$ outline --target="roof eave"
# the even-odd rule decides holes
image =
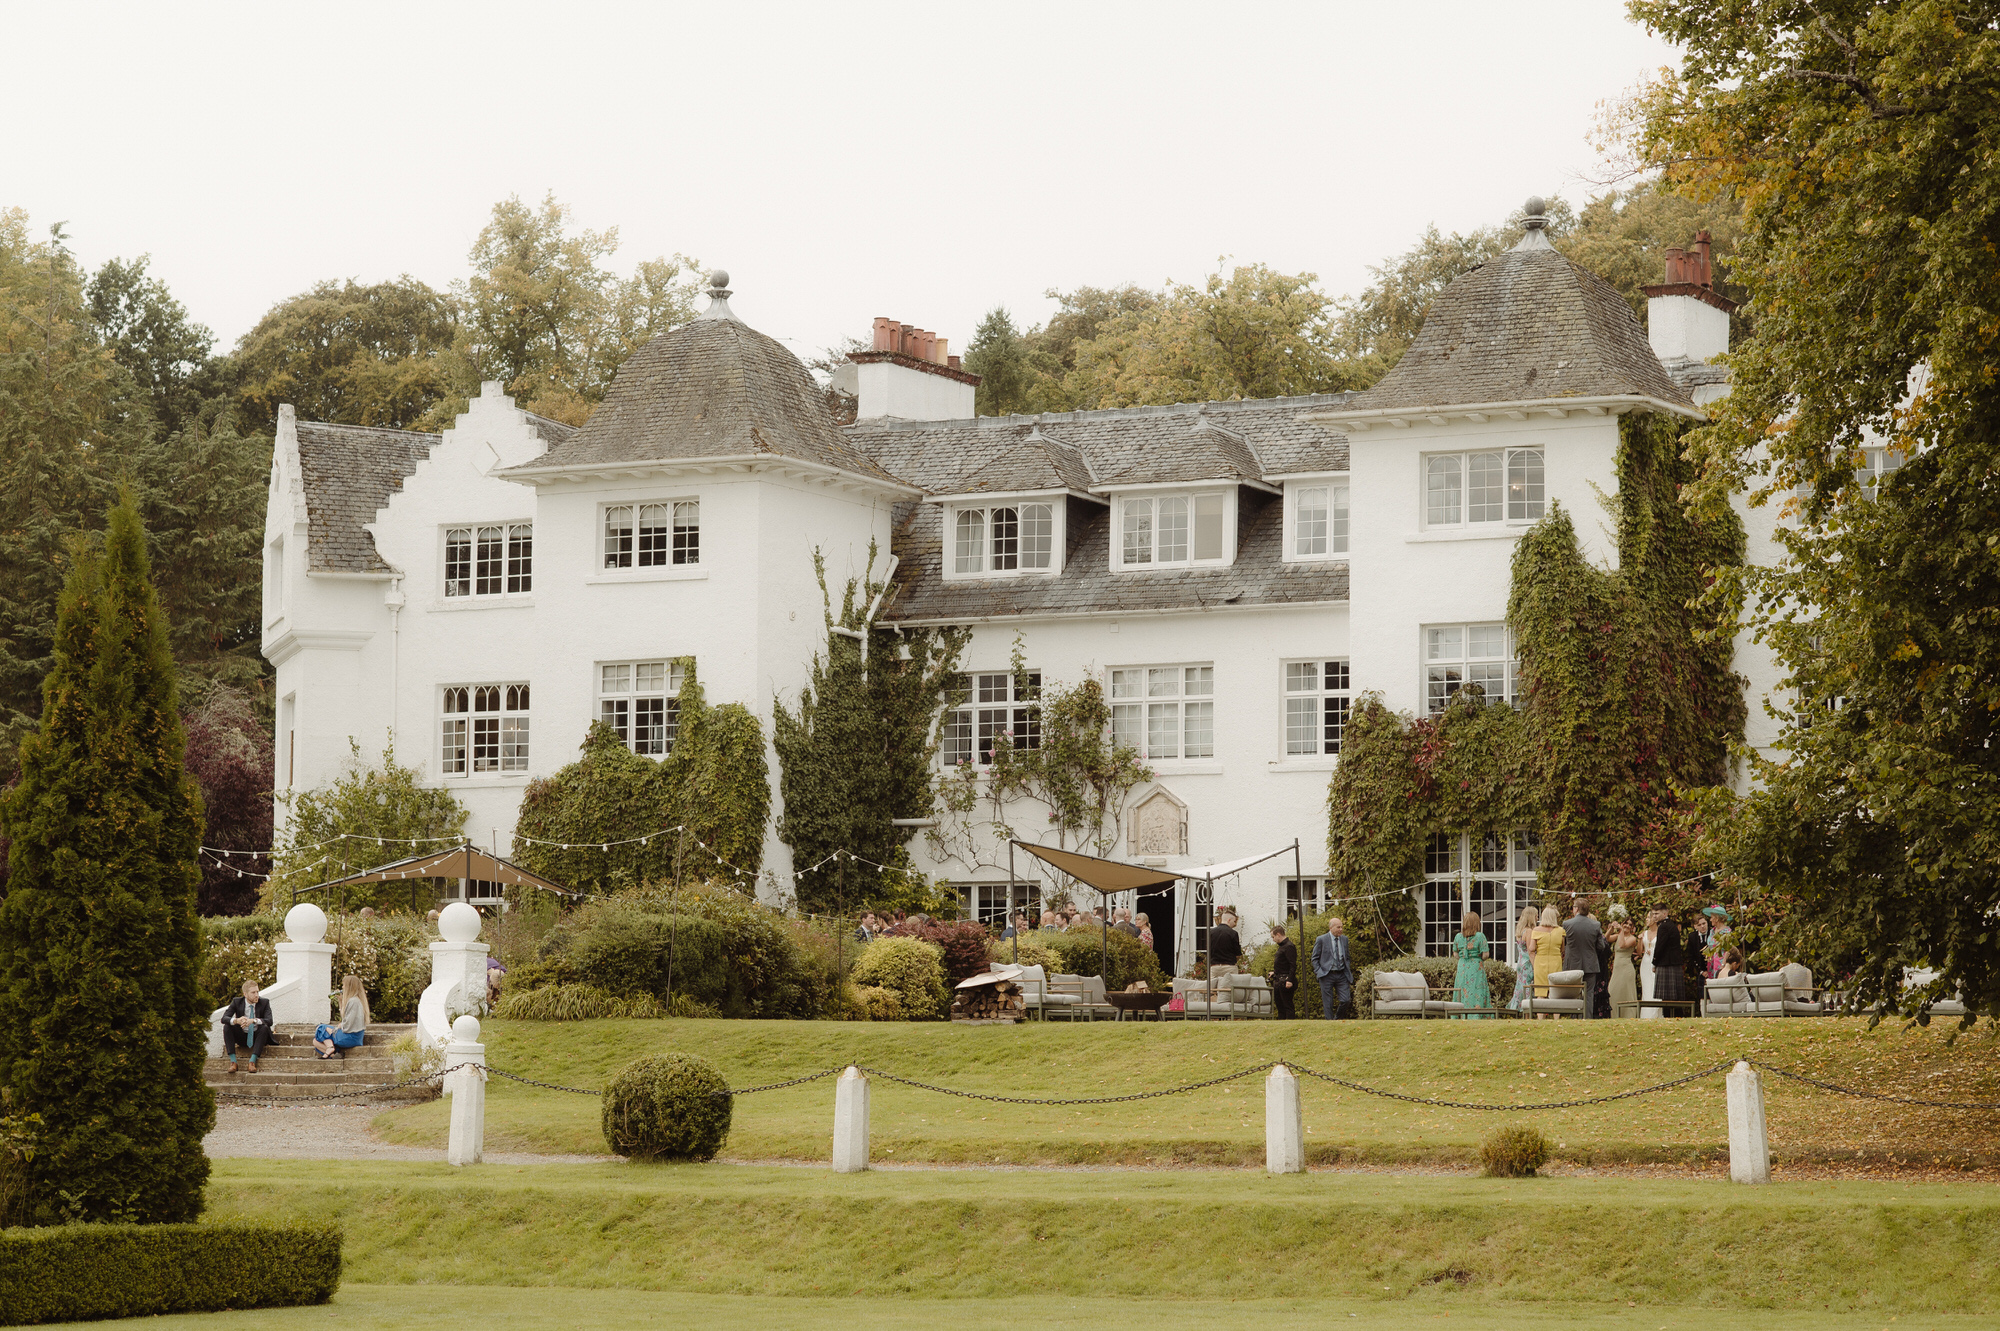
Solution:
[[[884,614],[881,622],[907,628],[918,628],[1040,620],[1127,618],[1281,610],[1350,604],[1349,597],[1307,599],[1242,603],[1223,602],[1164,607],[1070,610],[1033,610],[1002,614],[897,618]]]
[[[1495,416],[1519,420],[1540,414],[1561,418],[1573,413],[1607,416],[1648,408],[1704,421],[1706,414],[1689,402],[1676,403],[1648,394],[1619,394],[1473,403],[1311,411],[1299,413],[1298,421],[1320,424],[1338,424],[1362,433],[1378,423],[1404,429],[1416,423],[1441,425],[1455,418],[1481,423]]]
[[[562,464],[551,466],[519,466],[491,473],[507,481],[538,486],[546,481],[616,480],[656,475],[711,474],[726,472],[751,473],[767,470],[798,473],[901,497],[924,498],[922,489],[908,483],[774,453],[755,453],[688,458],[652,459]]]
[[[1177,489],[1191,489],[1219,486],[1245,486],[1274,494],[1279,493],[1278,488],[1269,484],[1266,478],[1233,476],[1218,476],[1184,481],[1117,481],[1100,484],[1092,488],[1094,494],[1113,497],[1126,492]]]
[[[965,492],[926,496],[928,502],[940,504],[982,502],[1014,498],[1028,499],[1067,496],[1103,505],[1108,501],[1102,496],[1069,487],[1052,486],[1041,488],[1004,489],[989,491]]]

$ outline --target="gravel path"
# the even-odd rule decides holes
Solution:
[[[384,1110],[378,1105],[322,1105],[307,1107],[218,1105],[216,1126],[204,1139],[204,1149],[211,1159],[240,1158],[345,1160],[391,1160],[442,1163],[447,1159],[445,1150],[390,1144],[375,1137],[370,1130],[371,1121]],[[617,1157],[586,1155],[550,1155],[488,1151],[483,1156],[488,1164],[604,1163]]]

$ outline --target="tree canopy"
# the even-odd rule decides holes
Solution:
[[[2000,1006],[2000,496],[2000,317],[2000,13],[1991,2],[1829,0],[1638,0],[1633,16],[1685,50],[1680,63],[1642,96],[1636,147],[1671,189],[1696,200],[1741,199],[1744,220],[1733,276],[1748,292],[1759,335],[1730,356],[1734,384],[1714,423],[1690,438],[1705,469],[1695,501],[1716,508],[1745,486],[1753,504],[1780,506],[1782,563],[1722,580],[1714,595],[1745,598],[1747,623],[1773,646],[1789,676],[1773,705],[1784,727],[1775,754],[1748,754],[1757,788],[1740,802],[1720,788],[1708,794],[1712,858],[1747,883],[1788,895],[1794,935],[1862,1001],[1891,1000],[1916,1013],[1925,1001],[1961,989],[1972,1012]],[[1935,966],[1941,977],[1922,994],[1901,993],[1905,965]]]

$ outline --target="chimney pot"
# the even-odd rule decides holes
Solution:
[[[880,352],[894,350],[895,331],[897,327],[896,321],[885,317],[875,317],[872,328],[871,350]]]
[[[948,367],[954,370],[960,370],[962,366],[961,362],[962,358],[958,355],[950,355],[947,360]]]
[[[1713,287],[1711,253],[1711,238],[1709,230],[1703,229],[1697,232],[1692,259],[1693,274],[1690,279],[1703,287]]]
[[[932,363],[943,364],[948,364],[950,360],[948,353],[948,338],[939,335],[934,341]]]

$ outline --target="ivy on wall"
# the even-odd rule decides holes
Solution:
[[[1515,634],[1524,696],[1519,708],[1488,701],[1476,685],[1461,690],[1439,716],[1414,719],[1393,714],[1372,694],[1358,701],[1329,794],[1329,867],[1347,892],[1383,891],[1421,880],[1425,846],[1438,833],[1533,830],[1542,837],[1541,884],[1551,891],[1606,891],[1688,876],[1693,823],[1683,791],[1726,780],[1729,740],[1742,734],[1741,682],[1731,672],[1729,623],[1698,603],[1714,568],[1742,561],[1743,533],[1732,512],[1693,518],[1679,498],[1694,469],[1680,454],[1681,419],[1637,413],[1621,417],[1614,498],[1618,568],[1597,568],[1582,555],[1571,514],[1556,504],[1515,546],[1507,619]],[[1403,917],[1396,927],[1414,926],[1414,907],[1406,897],[1389,897]]]
[[[875,555],[873,547],[864,576],[847,581],[837,613],[833,605],[822,554],[815,550],[815,569],[824,599],[829,648],[814,658],[811,676],[793,708],[777,702],[773,722],[783,808],[778,830],[799,869],[822,866],[797,880],[797,904],[806,911],[836,913],[865,905],[937,912],[955,906],[911,868],[907,845],[916,829],[893,826],[891,819],[928,819],[934,811],[933,770],[944,712],[959,702],[956,670],[970,631],[956,628],[868,628],[868,658],[864,668],[860,641],[831,630],[862,631],[868,599],[894,593],[871,579]],[[837,850],[856,858],[826,863]]]
[[[677,879],[721,877],[749,890],[759,869],[769,811],[769,782],[762,728],[754,714],[739,704],[708,705],[690,659],[678,697],[678,726],[671,752],[658,761],[633,753],[608,725],[593,721],[581,747],[581,757],[553,775],[528,784],[517,819],[514,858],[525,867],[562,885],[595,892]],[[677,827],[685,829],[641,843],[631,839]]]

